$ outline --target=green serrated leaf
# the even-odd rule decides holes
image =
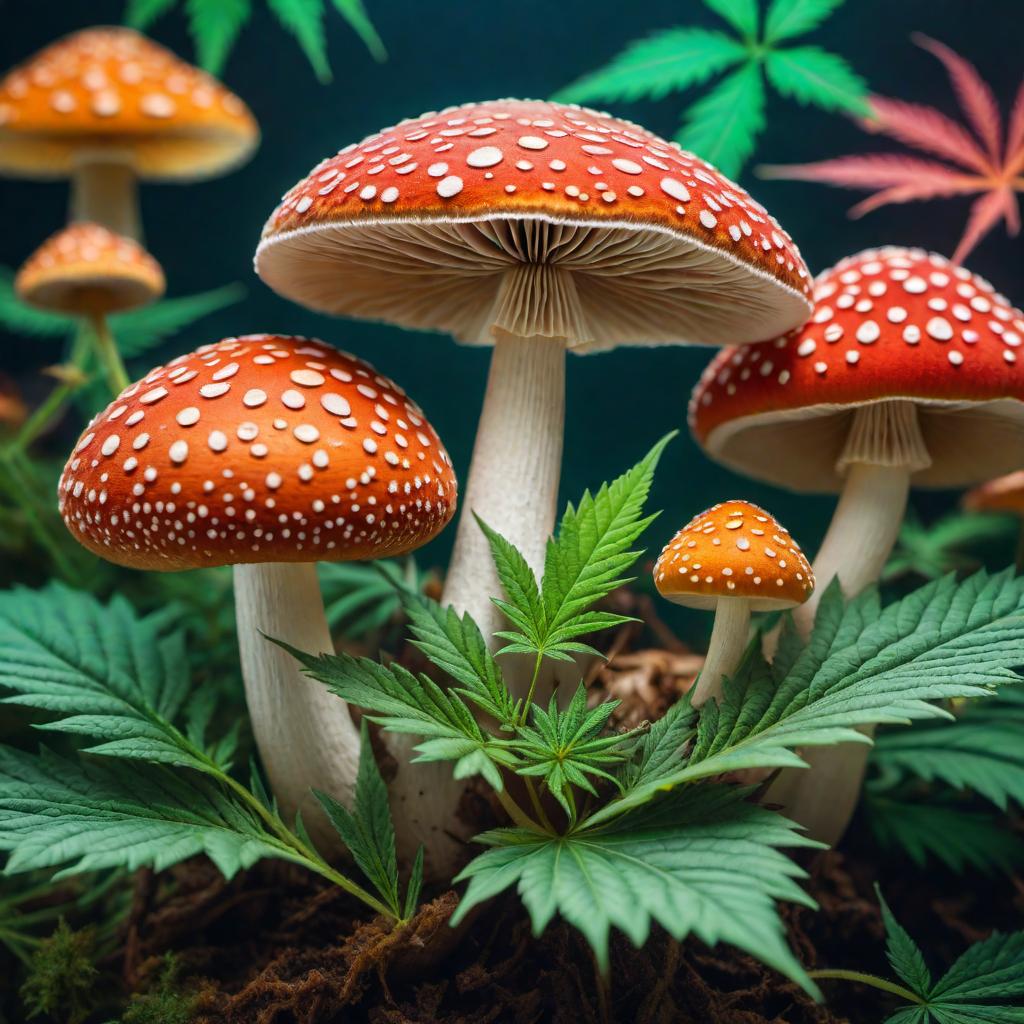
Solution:
[[[323,0],[267,0],[267,5],[285,29],[295,37],[310,63],[319,81],[325,83],[331,81],[331,71],[327,56],[323,22],[324,11]]]
[[[185,7],[200,66],[212,74],[219,74],[239,34],[251,15],[251,0],[185,0]]]
[[[554,99],[560,102],[620,101],[629,102],[644,98],[657,100],[674,91],[680,91],[701,84],[717,73],[747,58],[747,52],[741,44],[723,33],[696,28],[672,28],[632,43],[604,67],[592,72],[555,94]]]
[[[362,872],[397,918],[401,916],[395,836],[386,786],[375,761],[365,718],[361,724],[361,747],[352,812],[328,794],[314,789],[314,794]]]
[[[830,16],[845,0],[772,0],[766,15],[764,39],[769,46],[782,40],[803,35],[815,29]]]
[[[405,901],[403,907],[402,919],[408,921],[414,916],[417,910],[423,883],[425,847],[420,845],[417,851],[410,874],[409,880],[407,885]]]
[[[743,801],[747,791],[708,785],[675,794],[609,828],[592,833],[546,838],[516,829],[496,830],[485,836],[493,848],[477,858],[457,878],[471,882],[451,922],[456,925],[473,907],[515,885],[530,915],[535,934],[542,932],[557,912],[586,936],[603,970],[607,967],[610,929],[620,929],[635,946],[644,944],[655,921],[679,941],[692,933],[710,946],[723,942],[731,943],[778,969],[811,992],[818,992],[790,951],[773,901],[782,899],[812,904],[795,882],[804,872],[778,849],[806,845],[793,824],[774,813]]]
[[[125,11],[124,20],[127,25],[141,31],[146,29],[153,22],[166,13],[173,7],[177,0],[128,0]]]
[[[954,697],[991,697],[999,686],[1015,684],[1024,634],[1024,580],[1007,571],[991,576],[983,571],[959,583],[952,576],[930,584],[879,612],[877,594],[869,590],[844,606],[838,588],[829,588],[822,600],[811,639],[783,679],[775,679],[761,658],[753,657],[727,685],[721,705],[705,704],[694,752],[675,774],[633,788],[592,816],[591,822],[604,821],[651,798],[661,788],[745,768],[800,767],[795,748],[869,741],[855,726],[871,724],[896,724],[948,714],[931,702]],[[703,728],[704,716],[714,716],[715,728]]]
[[[757,38],[759,22],[758,0],[703,0],[705,6],[720,16],[739,32],[746,40],[751,41]]]
[[[115,315],[110,318],[111,328],[121,353],[125,358],[133,358],[144,354],[168,338],[184,330],[205,317],[239,302],[245,295],[245,290],[241,285],[233,284],[193,295],[165,299],[141,309]]]
[[[751,63],[730,74],[687,111],[683,127],[675,137],[681,146],[713,164],[727,176],[735,177],[754,150],[757,137],[764,128],[765,91],[759,64]]]
[[[183,708],[190,687],[183,633],[168,631],[171,624],[165,614],[142,618],[120,597],[104,605],[91,596],[54,583],[38,592],[20,588],[0,593],[0,686],[14,692],[3,702],[32,707],[59,717],[41,728],[89,736],[97,741],[90,749],[94,753],[182,766],[209,773],[217,768],[172,724]]]
[[[815,46],[805,46],[772,51],[765,60],[765,71],[772,86],[783,96],[830,111],[840,111],[868,117],[871,113],[866,83],[842,57]]]
[[[194,855],[205,852],[228,879],[265,856],[298,861],[284,845],[264,833],[254,818],[225,796],[217,784],[198,775],[187,775],[154,766],[72,762],[44,750],[38,755],[0,747],[0,848],[10,852],[6,873],[67,865],[54,877],[114,867],[132,870],[145,866],[160,871]]]
[[[894,917],[879,888],[876,885],[876,894],[880,905],[887,938],[886,954],[890,964],[898,977],[902,979],[914,993],[925,998],[932,986],[932,978],[920,949]]]
[[[363,0],[332,0],[335,9],[342,15],[366,46],[375,60],[382,62],[387,59],[387,53],[383,42],[368,15]]]

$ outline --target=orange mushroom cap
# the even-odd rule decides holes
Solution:
[[[663,549],[654,567],[654,580],[659,593],[670,601],[689,607],[704,609],[712,608],[723,598],[749,599],[753,611],[767,611],[791,608],[806,602],[815,587],[813,570],[797,543],[777,520],[762,508],[743,500],[732,500],[716,505],[692,519]]]
[[[989,481],[973,489],[964,495],[962,502],[964,508],[971,511],[998,512],[1007,512],[1024,516],[1024,470],[1018,470],[1011,473]]]
[[[256,256],[257,273],[276,291],[313,309],[447,332],[464,341],[477,344],[504,272],[520,263],[545,263],[573,273],[588,336],[574,341],[576,350],[609,348],[621,344],[750,342],[801,323],[809,313],[810,276],[794,242],[763,206],[704,160],[630,122],[573,105],[541,101],[504,99],[461,106],[411,119],[348,146],[321,163],[287,193],[266,224]]]
[[[365,362],[316,340],[263,334],[227,339],[176,359],[127,389],[90,423],[66,465],[59,486],[60,512],[77,541],[107,560],[135,568],[173,570],[237,563],[359,560],[396,555],[426,544],[449,522],[456,508],[457,484],[448,455],[420,408],[396,385]]]
[[[146,305],[162,295],[165,289],[164,273],[156,260],[136,241],[117,234],[98,224],[79,222],[66,227],[43,243],[20,269],[15,280],[15,291],[24,302],[45,310],[75,314],[107,314]]]
[[[215,79],[183,61],[163,47],[128,28],[91,28],[75,33],[43,49],[0,80],[0,172],[33,177],[59,177],[69,174],[84,152],[92,155],[110,150],[126,154],[139,177],[162,180],[192,180],[216,175],[245,160],[258,142],[259,132],[254,118],[243,102]]]

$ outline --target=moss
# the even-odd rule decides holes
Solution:
[[[152,990],[146,993],[133,995],[121,1019],[121,1024],[188,1024],[193,1018],[197,994],[184,991],[179,981],[180,967],[174,954],[166,954],[157,981]]]
[[[54,933],[42,942],[31,958],[26,979],[20,990],[20,995],[29,1019],[46,1015],[73,1024],[79,1024],[87,1018],[95,1004],[95,983],[98,972],[94,963],[95,949],[95,932],[91,927],[75,932],[62,918]]]

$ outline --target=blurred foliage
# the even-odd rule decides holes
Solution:
[[[121,1018],[120,1024],[191,1024],[197,995],[182,987],[180,980],[180,963],[172,953],[164,956],[157,982],[148,992],[133,994],[126,1009]]]
[[[20,994],[29,1019],[43,1016],[64,1019],[70,1024],[81,1024],[89,1016],[96,1004],[95,984],[98,972],[95,962],[97,956],[95,931],[90,926],[75,932],[62,918],[53,934],[40,944],[31,957],[26,978],[21,987]]]
[[[187,18],[199,65],[214,75],[221,72],[241,32],[253,14],[253,0],[128,0],[125,15],[126,24],[144,31],[155,21],[175,8],[182,8]],[[285,30],[295,38],[320,81],[330,81],[331,74],[324,28],[325,0],[266,0],[266,6]],[[361,0],[331,0],[332,6],[359,36],[375,59],[381,62],[387,58],[386,50]]]
[[[814,45],[780,46],[819,27],[844,0],[771,0],[762,18],[758,0],[703,0],[705,6],[725,20],[738,36],[696,27],[670,28],[631,43],[609,63],[556,93],[555,99],[568,102],[629,102],[644,98],[661,99],[670,93],[695,88],[722,72],[730,72],[685,111],[682,127],[675,137],[683,148],[696,153],[731,177],[737,177],[755,148],[758,137],[765,128],[766,84],[785,98],[826,110],[869,116],[866,82],[839,56]]]
[[[927,580],[936,579],[950,572],[969,572],[986,563],[987,557],[998,555],[998,564],[1005,564],[1007,551],[1011,552],[1020,524],[1014,516],[982,513],[954,512],[930,524],[925,524],[909,509],[893,552],[883,572],[882,582],[891,582],[912,576]]]

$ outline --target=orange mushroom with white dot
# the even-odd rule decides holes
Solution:
[[[116,394],[130,383],[106,320],[109,315],[150,304],[164,293],[165,279],[160,265],[139,243],[94,223],[75,223],[63,229],[43,243],[20,268],[15,280],[15,292],[22,301],[37,308],[86,318],[90,321],[98,355],[106,371],[109,383]]]
[[[43,49],[0,79],[0,174],[39,179],[70,178],[72,182],[71,219],[98,222],[123,235],[140,237],[137,180],[195,181],[221,174],[246,160],[258,143],[259,129],[245,104],[216,80],[130,28],[102,27],[79,31]]]
[[[809,634],[821,591],[837,576],[845,594],[853,595],[878,579],[900,529],[910,486],[952,487],[969,485],[1020,467],[1024,456],[1024,315],[982,278],[940,256],[917,249],[890,247],[864,252],[844,260],[816,279],[815,310],[808,324],[771,342],[724,350],[709,364],[690,400],[690,424],[696,439],[714,458],[750,476],[801,491],[840,492],[839,502],[814,565],[820,585],[816,595],[793,614],[799,629]]]
[[[554,524],[562,451],[566,352],[587,353],[628,345],[746,343],[779,333],[805,321],[810,309],[809,274],[793,241],[763,206],[704,160],[634,124],[593,110],[551,102],[507,99],[462,105],[402,122],[332,154],[287,193],[268,221],[254,259],[258,273],[275,291],[312,309],[447,333],[462,343],[495,347],[463,504],[515,544],[537,574],[543,570],[545,546]],[[504,622],[490,599],[501,591],[486,539],[471,514],[460,519],[443,601],[472,614],[488,639]]]
[[[60,511],[69,530],[82,545],[105,559],[129,567],[163,572],[233,564],[241,662],[255,738],[274,793],[286,815],[300,810],[315,839],[332,847],[338,840],[309,791],[312,785],[348,803],[357,773],[359,738],[344,703],[301,673],[297,661],[264,637],[274,637],[313,654],[332,650],[315,567],[315,562],[369,559],[413,551],[436,536],[454,515],[458,486],[447,453],[421,409],[396,384],[359,359],[314,340],[273,335],[256,335],[227,339],[171,361],[125,390],[90,423],[67,462],[59,486]]]
[[[724,681],[734,675],[749,643],[751,613],[794,609],[807,601],[814,589],[814,574],[798,544],[772,515],[750,502],[736,500],[720,503],[694,517],[663,549],[654,567],[654,582],[661,596],[679,605],[716,612],[707,658],[691,693],[691,703],[697,708],[709,699],[720,699]]]

